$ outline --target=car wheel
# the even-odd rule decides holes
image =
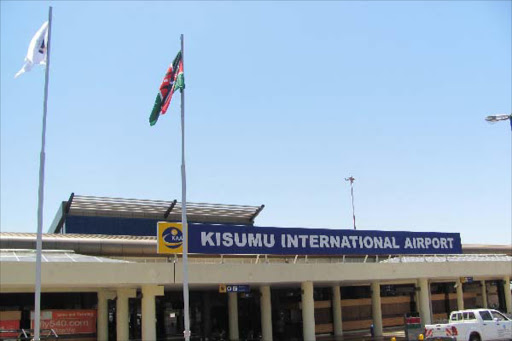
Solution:
[[[481,341],[480,336],[477,334],[474,334],[470,335],[469,341]]]

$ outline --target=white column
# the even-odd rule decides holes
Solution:
[[[271,293],[270,286],[266,285],[260,287],[260,291],[261,295],[260,298],[261,316],[261,320],[262,340],[267,341],[273,341],[272,320]]]
[[[481,289],[482,303],[482,307],[484,308],[488,308],[487,290],[486,284],[485,280],[482,280],[481,283]]]
[[[228,292],[228,304],[229,326],[229,339],[233,341],[234,340],[239,340],[238,313],[238,307],[237,292]]]
[[[512,313],[512,298],[510,284],[510,276],[506,276],[503,278],[504,284],[504,293],[506,305],[506,312],[508,313]]]
[[[380,291],[380,284],[377,282],[371,282],[372,300],[372,310],[374,330],[374,337],[381,337],[383,333],[382,316],[381,302]]]
[[[98,291],[97,296],[97,341],[108,341],[108,300],[116,298],[115,292],[111,291]]]
[[[155,296],[164,296],[164,286],[148,285],[143,285],[142,288],[141,313],[142,315],[142,340],[148,340],[146,341],[156,340],[156,313]]]
[[[430,297],[430,286],[427,278],[418,279],[419,291],[419,311],[421,319],[422,325],[431,324],[431,320]]]
[[[332,286],[332,305],[333,315],[334,335],[337,336],[341,336],[343,335],[342,324],[342,315],[341,300],[340,287],[336,285],[337,286]]]
[[[116,315],[116,323],[117,341],[125,341],[129,340],[129,298],[136,298],[136,289],[117,289]]]
[[[460,280],[460,278],[457,278],[456,283],[457,304],[458,311],[459,310],[463,310],[464,308],[463,292],[462,283]]]
[[[301,282],[301,289],[302,293],[301,298],[302,313],[303,327],[303,341],[316,341],[315,328],[314,306],[313,287],[313,283],[309,281],[307,282]]]

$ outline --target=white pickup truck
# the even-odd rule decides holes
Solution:
[[[504,315],[496,310],[486,309],[471,309],[469,310],[455,311],[450,314],[449,324],[425,325],[425,340],[450,340],[463,341],[512,340],[512,321]]]

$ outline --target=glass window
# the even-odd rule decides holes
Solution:
[[[462,313],[457,313],[457,320],[462,321]]]
[[[452,315],[451,313],[450,320],[453,321],[457,321],[457,315],[458,314],[454,313]]]
[[[499,321],[506,321],[508,320],[505,316],[500,313],[496,311],[491,311],[491,312],[493,319],[497,319]]]
[[[492,321],[493,319],[490,313],[488,312],[490,311],[480,311],[479,313],[482,319],[482,320],[487,321]]]
[[[474,320],[476,319],[474,313],[472,312],[464,312],[463,314],[464,320]]]

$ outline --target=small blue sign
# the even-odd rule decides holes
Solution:
[[[236,292],[249,293],[250,291],[250,286],[248,285],[226,285],[226,292]]]

